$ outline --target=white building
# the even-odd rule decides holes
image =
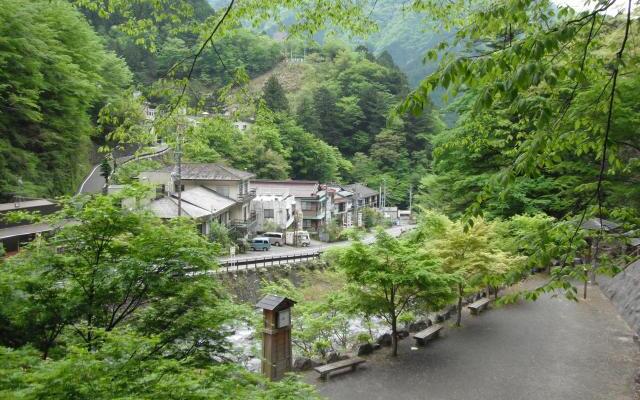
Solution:
[[[252,201],[252,207],[256,215],[256,231],[260,232],[267,231],[270,223],[275,224],[278,230],[286,230],[292,226],[294,222],[295,205],[296,205],[295,197],[287,193],[288,194],[265,194],[257,195]]]

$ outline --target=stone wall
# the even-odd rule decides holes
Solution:
[[[603,276],[598,276],[598,282],[601,289],[604,294],[609,297],[619,313],[634,331],[636,334],[640,334],[640,259],[628,265],[622,272],[611,278]]]

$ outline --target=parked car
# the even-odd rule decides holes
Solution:
[[[284,245],[285,243],[285,237],[283,233],[275,232],[266,232],[261,236],[269,238],[271,245],[280,246]]]
[[[264,237],[256,237],[251,240],[250,244],[250,248],[255,251],[266,251],[270,250],[271,246],[269,239],[270,238]]]

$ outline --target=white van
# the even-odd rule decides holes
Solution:
[[[297,236],[297,245],[299,246],[308,247],[311,243],[309,233],[306,231],[298,231],[296,232]]]
[[[271,245],[280,246],[284,245],[285,243],[285,237],[283,233],[277,232],[267,232],[262,235],[262,236],[268,238]]]
[[[296,237],[294,237],[294,232],[289,230],[286,234],[286,243],[290,245],[299,246],[305,247],[311,244],[309,233],[306,231],[296,231],[295,233]]]

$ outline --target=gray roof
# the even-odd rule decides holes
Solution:
[[[596,218],[592,218],[587,220],[582,223],[581,228],[587,230],[600,230],[602,227],[602,230],[607,231],[614,230],[620,226],[618,223],[604,219]],[[603,221],[601,226],[600,221]]]
[[[181,192],[182,202],[182,215],[196,219],[210,216],[214,216],[236,204],[237,202],[210,189],[202,186],[198,186]],[[157,216],[164,219],[176,218],[178,215],[178,201],[177,194],[173,193],[170,197],[164,197],[153,201],[146,207]]]
[[[0,240],[5,239],[24,236],[32,234],[45,232],[53,230],[55,228],[51,225],[46,223],[39,223],[37,224],[33,224],[23,225],[0,229]]]
[[[5,203],[0,204],[0,212],[20,210],[28,209],[29,208],[47,206],[56,204],[46,199],[37,199],[35,200],[31,200],[15,202]]]
[[[352,184],[346,185],[345,184],[344,189],[348,190],[356,194],[357,196],[367,198],[365,197],[370,197],[375,196],[379,194],[379,192],[359,183],[354,183],[356,184]]]
[[[236,204],[236,201],[229,198],[218,193],[212,189],[201,186],[182,191],[182,200],[192,204],[203,209],[211,211],[214,215]],[[175,193],[173,197],[176,197]]]
[[[148,205],[145,208],[152,212],[156,216],[163,219],[170,219],[178,217],[178,200],[171,197],[164,197],[153,201]],[[209,216],[212,212],[193,205],[187,202],[182,202],[182,215],[196,219]]]
[[[315,197],[318,193],[319,181],[295,180],[252,180],[250,183],[250,187],[256,190],[256,195],[273,194],[290,194],[296,197]]]
[[[181,178],[187,180],[208,180],[231,181],[235,181],[247,179],[256,176],[252,172],[243,171],[220,164],[212,163],[183,163],[181,167]],[[174,172],[177,168],[172,165],[164,168],[159,171],[170,172]]]
[[[254,306],[268,310],[278,310],[290,307],[297,302],[292,300],[285,297],[272,295],[266,295]]]

